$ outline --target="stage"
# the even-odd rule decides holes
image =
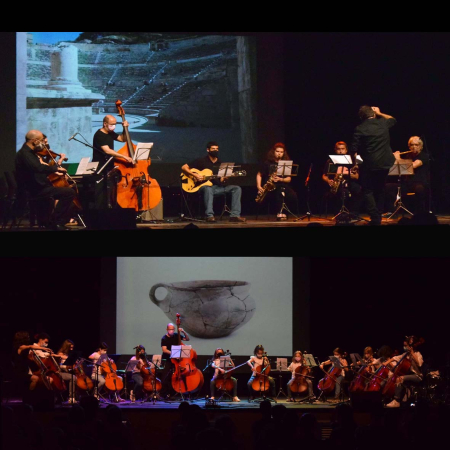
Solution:
[[[159,230],[178,230],[186,228],[194,228],[215,230],[224,229],[276,229],[291,228],[314,227],[355,226],[367,226],[369,219],[368,215],[364,214],[359,217],[366,220],[352,220],[348,222],[342,222],[335,220],[330,215],[328,218],[315,216],[311,218],[306,217],[300,220],[292,217],[285,221],[278,221],[273,218],[250,216],[242,216],[246,218],[246,223],[234,223],[229,221],[229,217],[222,220],[216,218],[216,222],[212,223],[199,219],[188,219],[184,217],[169,217],[162,220],[146,221],[137,221],[135,229],[140,230],[146,230],[150,229]],[[69,231],[108,230],[129,230],[134,228],[134,224],[127,223],[122,227],[117,223],[104,221],[103,227],[91,227],[86,223],[86,228],[76,223],[65,226]],[[48,231],[52,231],[47,229],[37,227],[37,225],[30,227],[30,223],[28,219],[24,219],[19,223],[13,224],[9,223],[1,228],[1,232]],[[383,218],[380,226],[386,227],[401,225],[402,216],[398,215],[391,219]],[[439,225],[450,225],[450,214],[436,216]]]

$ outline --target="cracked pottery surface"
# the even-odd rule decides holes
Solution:
[[[207,339],[227,336],[247,323],[252,317],[256,308],[255,300],[249,295],[250,283],[243,281],[213,280],[204,280],[202,281],[191,281],[172,283],[156,283],[150,290],[150,300],[164,311],[168,318],[175,323],[177,313],[181,314],[181,327],[193,336]],[[166,296],[159,301],[154,294],[158,288],[166,288]]]

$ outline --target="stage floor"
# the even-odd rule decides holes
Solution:
[[[185,218],[167,218],[161,221],[148,221],[135,224],[138,230],[155,229],[175,230],[195,227],[201,229],[224,229],[269,228],[298,228],[312,226],[334,227],[338,223],[330,217],[328,218],[320,217],[306,218],[302,220],[291,218],[285,221],[278,221],[264,217],[246,216],[242,216],[247,219],[246,223],[230,223],[228,218],[212,223],[197,219],[189,220]],[[9,224],[0,230],[4,232],[13,231],[51,231],[36,227],[30,227],[28,220],[23,220],[19,226]],[[400,214],[392,219],[382,219],[381,226],[396,226],[402,217]],[[352,221],[351,224],[357,226],[368,226],[369,217],[363,214],[360,217],[366,220]],[[450,225],[450,215],[438,215],[437,218],[440,225]],[[86,231],[90,229],[82,226],[72,225],[66,227],[72,231]]]

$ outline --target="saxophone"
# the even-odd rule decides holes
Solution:
[[[341,173],[337,175],[336,176],[333,181],[333,183],[331,186],[331,192],[333,195],[337,194],[339,187],[343,180],[343,174]]]
[[[261,192],[258,192],[257,196],[255,200],[257,203],[261,203],[264,199],[268,192],[273,191],[275,188],[275,184],[273,181],[273,179],[276,174],[277,173],[272,173],[265,184],[264,185]]]

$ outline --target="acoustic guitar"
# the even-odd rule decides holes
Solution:
[[[218,175],[213,175],[213,172],[209,169],[204,169],[202,172],[194,168],[189,170],[194,173],[203,176],[204,178],[202,181],[198,181],[187,175],[183,173],[179,176],[181,177],[182,188],[185,192],[192,193],[196,192],[204,186],[212,186],[213,183],[209,180],[216,178],[222,178]],[[239,170],[226,177],[227,178],[233,177],[246,176],[246,170]]]

